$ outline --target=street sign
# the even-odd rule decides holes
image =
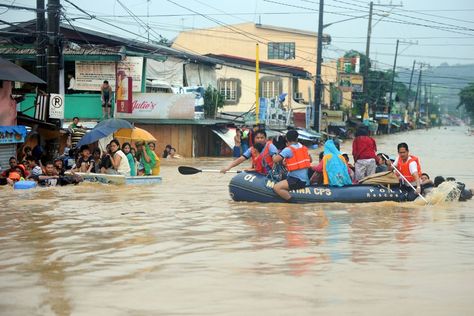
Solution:
[[[64,96],[60,94],[50,94],[49,111],[49,118],[52,119],[64,119]]]

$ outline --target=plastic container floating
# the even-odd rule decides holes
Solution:
[[[35,188],[37,185],[38,184],[34,181],[30,181],[26,180],[27,181],[19,181],[14,183],[14,186],[13,186],[15,190],[23,190]]]

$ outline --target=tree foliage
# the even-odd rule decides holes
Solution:
[[[216,113],[217,113],[217,109],[222,108],[224,105],[224,95],[221,93],[215,88],[210,85],[209,85],[204,94],[204,107],[203,105],[205,116],[208,117],[215,117]]]
[[[458,107],[464,106],[465,109],[469,114],[471,118],[471,124],[473,124],[474,120],[474,81],[467,86],[462,89],[459,94],[460,100]]]

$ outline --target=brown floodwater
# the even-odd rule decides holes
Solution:
[[[474,202],[442,202],[426,206],[422,203],[328,204],[300,205],[244,203],[233,202],[228,195],[228,182],[232,176],[212,173],[184,176],[177,173],[177,166],[184,165],[216,169],[228,164],[230,158],[203,158],[162,162],[163,184],[148,186],[112,186],[93,184],[21,191],[0,187],[0,315],[348,315],[474,315]],[[395,156],[397,143],[407,141],[412,153],[420,157],[423,169],[432,175],[454,176],[474,189],[474,137],[465,135],[465,128],[448,128],[421,130],[376,138],[379,150]],[[345,142],[342,149],[350,153],[351,142]]]

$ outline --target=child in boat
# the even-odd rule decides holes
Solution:
[[[76,166],[73,171],[80,172],[85,172],[89,173],[94,167],[94,161],[92,157],[91,152],[88,146],[87,145],[83,145],[80,149],[80,156],[81,156],[77,162]]]
[[[257,155],[257,156],[261,154],[265,146],[265,145],[260,143],[256,143],[251,149],[252,155]],[[257,171],[255,167],[253,165],[252,168],[246,169],[243,171],[250,172],[255,172]]]

